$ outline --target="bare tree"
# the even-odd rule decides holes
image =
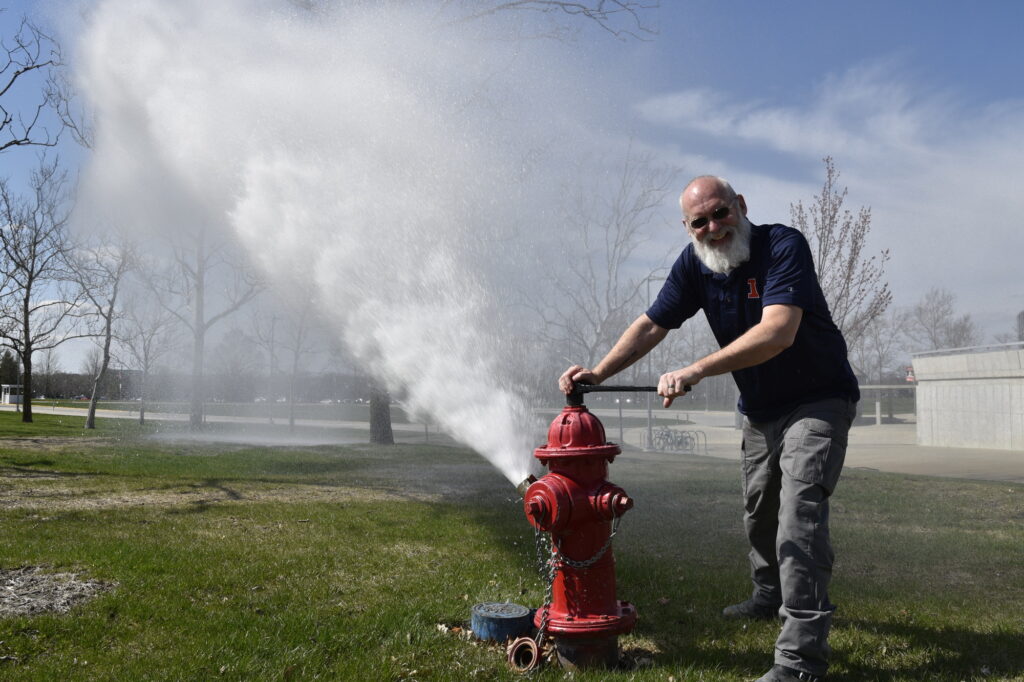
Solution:
[[[719,347],[705,319],[701,316],[689,321],[680,328],[668,336],[650,352],[653,369],[653,376],[646,378],[656,383],[659,376],[670,367],[681,366],[695,361],[717,350]]]
[[[824,157],[826,176],[822,190],[807,209],[799,200],[791,209],[793,223],[807,238],[814,256],[816,272],[834,321],[843,333],[850,348],[856,348],[869,324],[886,310],[892,301],[892,295],[884,276],[885,263],[890,259],[887,249],[876,255],[866,256],[865,250],[871,227],[871,208],[861,207],[856,215],[843,207],[847,192],[847,188],[838,189],[839,174],[831,157]]]
[[[38,364],[37,376],[42,379],[42,395],[46,397],[53,397],[54,391],[53,379],[57,373],[61,371],[60,364],[60,360],[56,348],[49,348],[42,352],[40,361]]]
[[[59,104],[57,98],[60,92],[54,79],[64,63],[59,44],[36,25],[22,18],[12,36],[0,36],[0,144],[0,152],[13,147],[30,146],[52,147],[57,145],[64,127],[55,106]],[[25,94],[25,89],[37,92],[35,97]],[[18,101],[26,103],[22,106],[18,106]],[[6,10],[0,9],[1,16]]]
[[[94,377],[99,371],[100,366],[102,362],[102,349],[96,346],[92,346],[86,353],[81,362],[80,372],[87,377]]]
[[[282,340],[282,347],[290,353],[288,392],[289,416],[289,428],[294,431],[295,421],[296,389],[303,358],[307,357],[316,350],[313,344],[313,336],[314,302],[310,299],[306,299],[301,303],[288,308],[289,313]],[[387,418],[390,424],[390,412]]]
[[[29,177],[29,197],[15,195],[7,180],[0,180],[0,277],[0,335],[19,355],[23,369],[23,402],[22,421],[32,422],[32,362],[34,353],[51,349],[72,338],[83,336],[70,330],[79,313],[80,291],[74,286],[68,262],[66,173],[60,170],[56,158],[52,163],[43,159]]]
[[[171,266],[147,276],[148,287],[159,305],[179,319],[192,335],[192,379],[190,409],[190,428],[197,430],[202,428],[205,397],[204,374],[205,347],[207,334],[211,328],[252,300],[262,289],[262,284],[251,270],[235,255],[227,242],[217,239],[212,232],[202,227],[192,230],[182,230],[171,243],[172,261]],[[215,282],[221,284],[218,291],[220,296],[214,301],[210,288]],[[207,305],[213,305],[215,312],[211,312]]]
[[[119,297],[126,275],[135,267],[137,258],[133,242],[121,238],[115,245],[98,240],[93,244],[82,245],[75,249],[71,260],[72,274],[81,289],[88,310],[83,316],[90,334],[97,340],[101,353],[100,361],[92,380],[92,387],[85,429],[95,429],[95,414],[101,384],[109,368],[116,324],[119,316]]]
[[[251,402],[255,395],[256,376],[264,363],[262,356],[249,335],[240,328],[234,326],[229,328],[217,343],[212,348],[210,354],[211,385],[210,392],[215,399],[233,403]]]
[[[546,36],[562,38],[583,20],[591,22],[620,39],[650,39],[656,32],[644,21],[644,14],[659,7],[659,0],[572,0],[442,0],[440,4],[443,10],[454,10],[458,21],[471,21],[509,12],[519,12],[545,16],[551,20],[551,27]],[[563,17],[567,22],[560,21]]]
[[[1019,342],[1024,340],[1015,330],[1011,332],[998,332],[993,335],[993,341],[997,344],[1009,344]]]
[[[140,394],[139,423],[144,425],[147,404],[150,394],[150,378],[157,364],[162,358],[179,345],[179,333],[178,318],[167,310],[150,304],[149,297],[143,297],[136,292],[126,298],[122,310],[123,314],[118,326],[118,346],[131,367],[140,371],[141,375],[139,389]]]
[[[955,294],[943,288],[931,288],[912,309],[908,334],[915,343],[918,351],[969,347],[982,343],[982,335],[969,313],[957,314],[955,306]]]
[[[882,384],[886,383],[887,377],[891,377],[902,364],[901,359],[906,347],[911,321],[911,311],[899,308],[891,308],[884,313],[874,318],[866,328],[862,336],[862,341],[855,350],[851,352],[851,361],[857,373],[872,381]]]
[[[253,342],[266,352],[267,362],[267,383],[265,393],[268,423],[274,424],[274,412],[275,378],[278,371],[277,358],[280,342],[278,335],[278,323],[281,316],[276,312],[267,312],[256,309],[253,313],[252,322],[252,334]]]
[[[564,348],[567,356],[592,366],[632,320],[644,302],[648,274],[630,269],[635,252],[649,237],[648,231],[669,194],[674,191],[678,170],[655,164],[651,155],[630,150],[625,155],[613,186],[586,189],[578,187],[568,193],[571,202],[564,215],[569,252],[562,255],[561,267],[553,268],[549,276],[551,297],[535,309],[543,320],[543,334],[548,345]]]

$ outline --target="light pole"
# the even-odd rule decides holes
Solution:
[[[621,402],[621,399],[617,398],[616,397],[615,402],[618,408],[619,439],[620,447],[624,442],[623,419],[623,410]]]
[[[646,449],[650,449],[653,441],[653,424],[652,401],[652,394],[647,392],[646,396],[647,418]],[[646,289],[647,307],[649,308],[651,304],[651,298],[650,287],[651,281],[665,281],[667,277],[654,277],[650,275],[646,279]],[[647,355],[647,367],[648,375],[652,383],[657,384],[654,380],[651,357],[652,353],[650,351]]]

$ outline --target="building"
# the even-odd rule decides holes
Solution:
[[[1024,342],[1003,345],[934,351],[914,354],[913,369],[917,385],[917,445],[995,449],[1024,450]]]
[[[22,385],[18,384],[0,384],[0,404],[11,405],[13,404],[18,405],[22,403]]]

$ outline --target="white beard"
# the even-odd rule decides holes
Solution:
[[[727,274],[740,265],[748,260],[750,255],[750,246],[751,224],[745,216],[741,216],[741,220],[734,226],[727,228],[733,235],[728,246],[724,248],[717,248],[709,245],[710,236],[703,242],[699,241],[692,233],[691,238],[696,254],[704,265],[714,272],[722,274]]]

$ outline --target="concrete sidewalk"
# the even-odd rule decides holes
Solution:
[[[912,423],[892,423],[874,424],[873,417],[871,423],[855,425],[851,431],[845,466],[888,472],[971,479],[1024,483],[1024,451],[948,448],[916,445],[916,425]],[[697,454],[739,462],[741,432],[734,427],[735,417],[733,412],[705,412],[695,411],[684,414],[693,424],[676,427],[704,432],[708,449],[701,448]],[[298,426],[323,428],[368,429],[368,423],[351,421],[296,420]],[[609,440],[618,441],[617,411],[595,408],[604,425]],[[417,438],[424,433],[422,424],[392,424],[396,436]],[[624,429],[625,444],[641,448],[646,434],[646,427]],[[265,418],[207,417],[210,422],[232,422],[242,424],[266,424]],[[184,421],[188,416],[179,414],[147,413],[147,420]],[[37,412],[80,415],[84,416],[86,410],[71,408],[37,408]],[[108,410],[97,410],[97,416],[109,418],[137,418],[137,414]],[[629,417],[646,416],[646,411],[634,409],[623,412]],[[336,442],[334,436],[325,432],[322,443]],[[430,438],[441,442],[440,434],[431,431]],[[13,406],[0,406],[0,410],[13,410]]]
[[[916,445],[916,423],[855,426],[851,431],[846,466],[874,469],[883,471],[948,477],[1024,483],[1024,451],[923,446]]]
[[[878,425],[873,423],[856,425],[851,428],[845,466],[887,472],[946,477],[1024,483],[1024,451],[933,447],[916,445],[916,423],[885,423]],[[722,414],[693,412],[689,416],[695,423],[685,428],[704,432],[707,438],[707,456],[738,461],[742,434]],[[625,441],[640,448],[646,428],[626,429]],[[605,421],[610,436],[618,432]]]
[[[264,417],[206,415],[205,423],[234,424],[240,427],[237,431],[205,433],[200,436],[183,431],[175,435],[184,439],[202,439],[212,441],[249,443],[271,445],[326,445],[349,441],[339,440],[335,431],[340,429],[369,431],[369,423],[365,421],[353,421],[310,419],[295,419],[295,427],[310,430],[300,435],[288,433],[288,419],[278,417],[271,423]],[[401,440],[416,442],[428,441],[440,443],[453,442],[434,425],[430,425],[428,430],[422,423],[406,423],[392,422],[392,428],[396,441]],[[76,408],[41,406],[33,406],[33,415],[62,415],[86,417],[87,407]],[[174,422],[185,424],[190,419],[187,413],[147,412],[145,416],[147,423],[160,422]],[[97,408],[96,418],[138,420],[138,411],[116,410]],[[279,437],[273,437],[262,431],[254,434],[251,428],[275,429],[281,432]],[[8,405],[0,405],[0,411],[13,412],[16,407]]]

